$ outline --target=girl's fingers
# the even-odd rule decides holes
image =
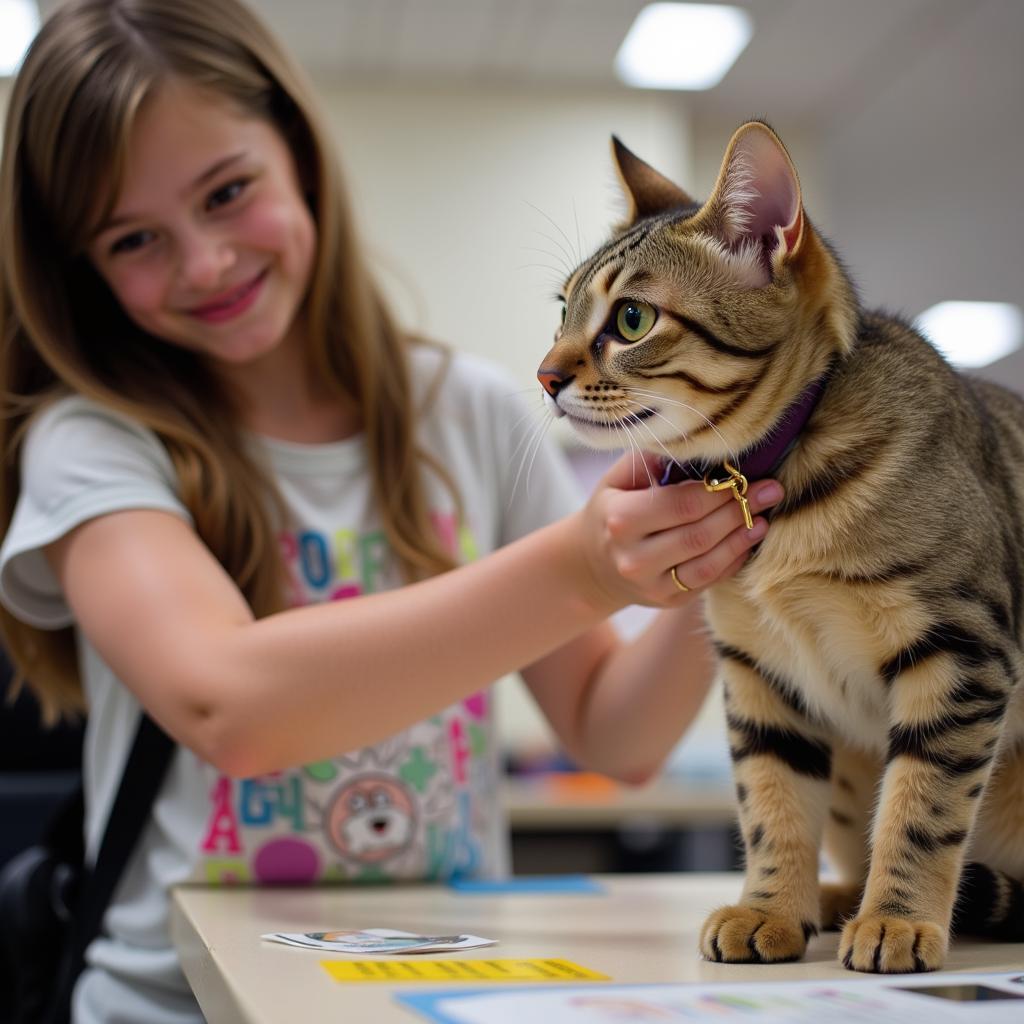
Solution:
[[[734,500],[730,500],[699,520],[667,530],[649,537],[645,542],[652,559],[665,563],[678,564],[708,553],[744,523],[741,506]],[[755,514],[763,509],[752,504],[751,511]]]
[[[685,587],[688,592],[699,590],[731,575],[740,567],[753,546],[762,540],[767,532],[768,525],[765,519],[756,517],[752,531],[741,524],[708,552],[670,567],[667,574],[667,593],[677,595]],[[679,583],[672,579],[672,568]]]
[[[626,489],[624,485],[633,477],[632,455],[626,455],[619,459],[602,481],[603,487],[591,506],[597,511],[605,551],[612,561],[619,585],[624,583],[632,592],[632,603],[676,604],[683,594],[701,589],[736,571],[746,558],[750,548],[764,538],[768,525],[762,517],[755,518],[752,531],[745,528],[741,506],[731,491],[709,492],[700,481],[672,485]],[[782,500],[783,490],[775,480],[762,480],[751,485],[746,496],[754,516]],[[649,459],[636,469],[647,473]]]
[[[752,513],[762,512],[778,504],[784,496],[783,488],[777,481],[769,479],[757,481],[751,485],[747,496]]]
[[[637,540],[688,524],[696,523],[733,500],[729,492],[709,492],[698,482],[688,482],[682,484],[628,491],[613,492],[609,525],[615,533],[614,524],[618,522],[628,527],[628,534]]]
[[[696,533],[705,538],[704,545],[697,543],[687,554],[698,554],[709,549],[738,523],[742,521],[742,510],[730,491],[708,492],[700,482],[688,482],[651,490],[615,494],[614,517],[629,527],[635,537],[656,535],[664,531],[674,533],[681,528],[692,527]],[[782,487],[774,480],[757,481],[749,489],[747,497],[752,514],[762,512],[780,501],[783,495]],[[725,524],[721,517],[711,520],[720,510],[728,513]]]

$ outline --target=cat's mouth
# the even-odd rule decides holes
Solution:
[[[618,430],[638,425],[655,414],[657,410],[644,408],[635,412],[631,412],[612,420],[603,420],[580,416],[574,413],[559,409],[558,414],[565,417],[573,427]]]
[[[644,407],[617,415],[606,409],[602,411],[603,415],[596,415],[578,408],[571,400],[567,402],[573,408],[565,409],[557,397],[545,392],[546,408],[557,418],[565,418],[574,430],[585,436],[591,431],[602,432],[617,432],[638,426],[646,420],[657,415],[658,409]]]

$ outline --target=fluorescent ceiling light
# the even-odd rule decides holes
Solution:
[[[717,85],[746,46],[752,34],[753,24],[749,15],[740,8],[715,4],[655,3],[643,8],[637,16],[615,58],[615,70],[621,80],[631,86],[646,88],[704,90]]]
[[[16,72],[27,49],[39,28],[39,12],[35,0],[0,0],[0,76],[9,76]]]
[[[1024,314],[1018,306],[1009,303],[962,301],[946,301],[931,307],[920,314],[914,324],[938,350],[955,366],[970,368],[985,366],[1012,353],[1024,344]]]

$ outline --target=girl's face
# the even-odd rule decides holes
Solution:
[[[129,317],[149,333],[227,366],[252,363],[294,337],[293,328],[309,284],[316,246],[316,228],[301,189],[293,159],[281,134],[271,123],[243,112],[230,101],[178,81],[165,84],[141,110],[130,141],[123,184],[110,219],[100,227],[88,246],[89,257]]]

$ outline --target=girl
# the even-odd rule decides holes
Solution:
[[[619,463],[578,511],[562,464],[546,449],[533,462],[531,498],[513,487],[515,421],[506,381],[485,366],[408,337],[396,328],[364,268],[331,149],[305,80],[249,12],[233,0],[72,0],[43,27],[16,80],[7,115],[0,194],[4,542],[0,557],[5,642],[51,713],[86,705],[87,848],[94,855],[142,706],[180,744],[175,761],[74,994],[76,1022],[181,1022],[201,1020],[167,938],[168,887],[179,882],[431,879],[506,871],[487,683],[517,667],[568,751],[580,761],[624,780],[649,777],[692,717],[707,687],[710,663],[699,634],[694,591],[736,570],[767,524],[744,531],[736,502],[695,485],[638,489],[629,460]],[[606,617],[632,602],[666,609],[634,644],[620,644]],[[753,488],[755,511],[782,497],[775,483]]]

